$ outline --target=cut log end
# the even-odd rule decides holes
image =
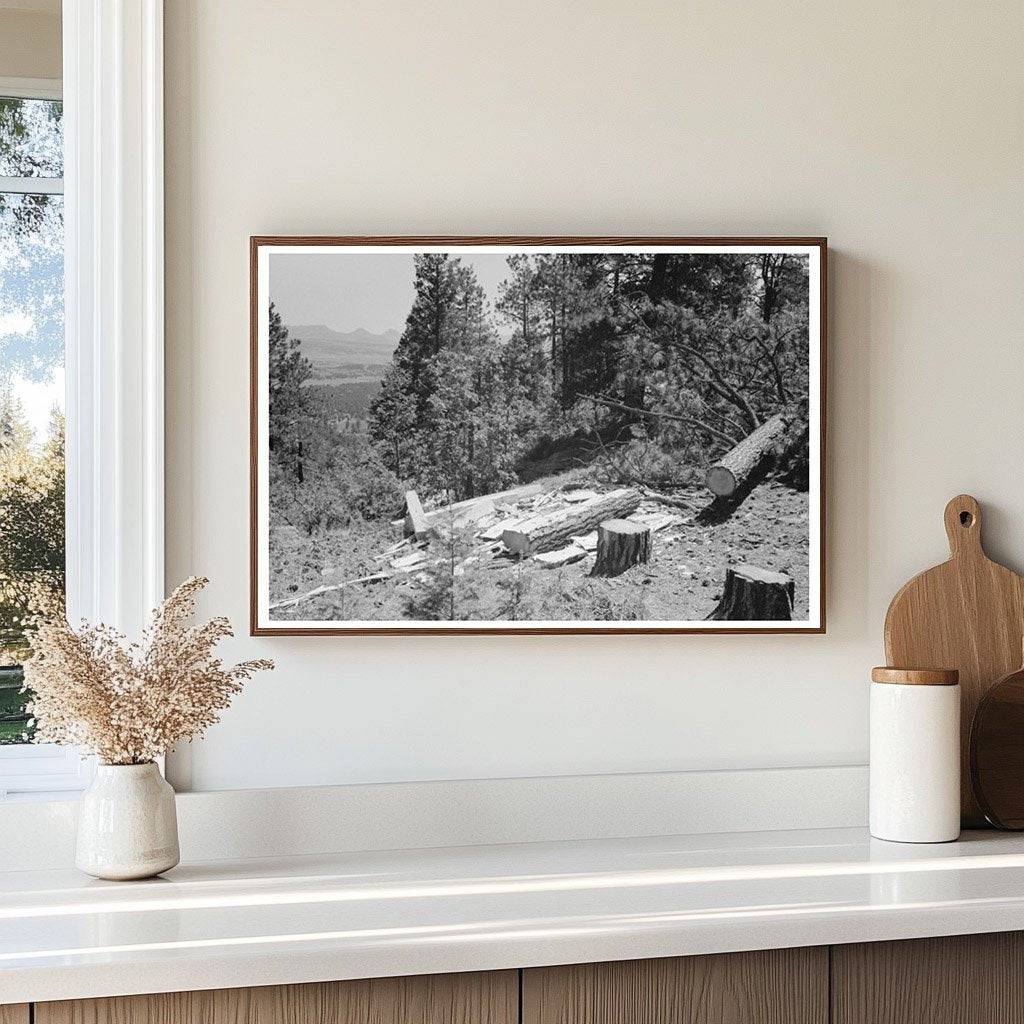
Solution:
[[[737,487],[737,479],[732,471],[722,465],[714,465],[707,471],[706,484],[709,490],[718,497],[727,497],[734,493]]]
[[[787,431],[787,420],[781,412],[768,420],[741,441],[715,464],[708,469],[705,478],[706,486],[718,497],[729,497],[741,488],[754,484],[764,477],[774,462],[776,445]]]
[[[598,576],[617,576],[633,566],[648,562],[651,554],[651,542],[652,532],[649,526],[621,519],[613,519],[601,523],[598,528],[596,562],[591,575]]]
[[[794,581],[786,574],[763,569],[752,565],[739,565],[727,570],[723,595],[717,608],[708,616],[708,620],[727,621],[792,621],[795,590]]]

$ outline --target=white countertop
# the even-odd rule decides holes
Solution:
[[[794,946],[1024,929],[1024,836],[977,831],[952,844],[908,846],[872,841],[862,829],[821,830],[503,845],[181,865],[160,879],[138,883],[105,883],[68,870],[0,873],[0,1003],[166,991],[507,968]]]

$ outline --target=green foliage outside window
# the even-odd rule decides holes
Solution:
[[[63,400],[60,373],[63,363],[63,196],[36,185],[36,180],[60,178],[63,172],[61,103],[53,101],[0,97],[0,175],[15,181],[12,191],[0,192],[0,743],[19,743],[31,738],[32,728],[25,710],[20,664],[29,654],[25,628],[31,617],[43,612],[62,612],[65,577],[65,509]]]

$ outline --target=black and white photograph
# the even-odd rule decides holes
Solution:
[[[727,244],[697,239],[313,239],[276,237],[252,239],[252,629],[255,634],[377,632],[823,632],[822,482],[825,243],[818,239],[753,239]]]

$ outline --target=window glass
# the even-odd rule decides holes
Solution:
[[[0,97],[0,177],[19,177],[61,178],[63,174],[62,106],[59,101]]]
[[[31,738],[31,723],[25,711],[20,664],[29,653],[25,632],[26,621],[39,612],[62,610],[64,589],[64,503],[63,200],[58,179],[62,172],[60,102],[0,98],[0,744],[21,743]]]

